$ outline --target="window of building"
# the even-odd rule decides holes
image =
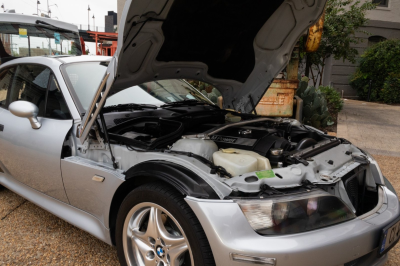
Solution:
[[[383,7],[388,7],[389,3],[389,0],[372,0],[373,3],[378,4],[378,6]]]
[[[15,68],[13,67],[5,69],[4,70],[0,72],[0,107],[7,108],[7,93],[10,87],[13,76],[15,72]]]
[[[386,40],[386,38],[381,36],[372,36],[368,38],[368,47],[372,46],[378,43]]]

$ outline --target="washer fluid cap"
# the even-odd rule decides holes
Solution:
[[[229,149],[219,149],[224,153],[233,154],[237,153],[237,150],[232,148],[227,148]]]

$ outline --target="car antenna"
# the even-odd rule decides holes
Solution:
[[[108,132],[105,121],[104,116],[102,112],[99,113],[99,114],[102,126],[104,132],[104,136],[106,141],[108,144],[111,156],[111,161],[112,159],[114,169],[117,169],[118,167],[117,163],[116,162],[115,158],[112,151],[110,142]]]

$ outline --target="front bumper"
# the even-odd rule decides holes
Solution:
[[[296,265],[317,266],[359,265],[363,264],[346,264],[362,257],[368,257],[369,265],[382,265],[387,259],[386,255],[379,258],[373,253],[377,251],[382,230],[387,225],[397,218],[400,214],[399,201],[396,195],[383,186],[384,197],[382,207],[374,214],[363,219],[358,218],[348,222],[304,233],[280,236],[261,236],[252,229],[238,205],[232,201],[204,200],[189,197],[185,199],[199,219],[210,243],[214,256],[217,265],[248,266],[250,263],[233,261],[231,257],[232,253],[258,257],[264,257],[276,259],[276,266]],[[377,258],[371,260],[371,256]]]

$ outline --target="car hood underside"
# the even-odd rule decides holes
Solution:
[[[231,108],[244,112],[250,112],[254,109],[250,102],[258,103],[275,76],[284,68],[290,59],[291,52],[300,35],[319,18],[323,11],[326,0],[255,0],[251,1],[235,0],[127,0],[122,16],[119,31],[118,48],[115,56],[117,63],[110,66],[115,68],[108,72],[114,73],[116,77],[109,95],[134,85],[153,80],[185,78],[204,81],[217,87],[224,98],[224,108]]]

